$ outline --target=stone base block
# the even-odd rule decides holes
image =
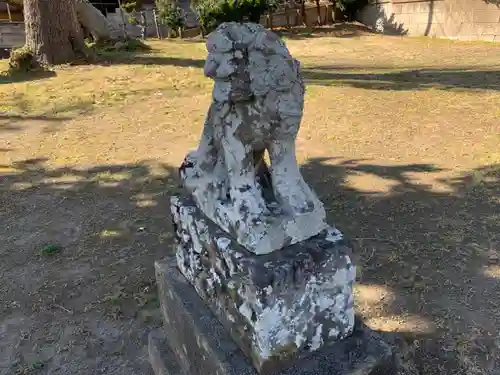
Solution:
[[[317,199],[314,205],[314,209],[310,212],[292,214],[284,212],[278,206],[274,207],[270,204],[266,207],[269,211],[268,215],[263,214],[257,219],[243,216],[239,209],[230,201],[223,201],[207,194],[205,189],[199,189],[198,194],[193,194],[199,207],[209,218],[227,233],[231,233],[239,244],[255,254],[266,254],[280,249],[288,245],[302,241],[321,232],[327,228],[325,211],[321,202]]]
[[[157,279],[160,300],[164,321],[164,329],[150,333],[149,347],[150,359],[156,375],[259,375],[255,369],[234,342],[232,338],[206,306],[188,282],[178,271],[173,261],[156,262]],[[360,322],[356,322],[356,326],[351,336],[317,351],[292,363],[286,370],[276,372],[280,375],[395,375],[394,363],[390,347]]]
[[[186,279],[191,283],[198,294],[227,330],[233,339],[261,374],[276,372],[285,368],[293,361],[349,336],[354,328],[354,317],[352,285],[356,274],[351,258],[351,251],[338,230],[330,228],[313,237],[269,254],[257,255],[248,251],[212,222],[187,198],[172,199],[172,210],[177,242],[176,247],[177,266]]]

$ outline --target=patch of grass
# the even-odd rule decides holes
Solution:
[[[138,307],[141,308],[151,304],[157,306],[159,302],[157,296],[157,292],[156,283],[154,279],[149,281],[142,281],[138,283],[138,291],[134,295],[134,299],[136,302]]]
[[[112,306],[118,306],[122,305],[124,301],[128,296],[126,292],[122,289],[120,289],[114,293],[106,296],[103,298],[103,302],[104,302]]]
[[[99,40],[101,41],[87,43],[87,47],[89,48],[99,55],[100,55],[112,52],[119,53],[119,52],[128,53],[150,52],[152,49],[149,45],[138,39],[131,39],[120,40],[116,41],[112,40]]]
[[[148,324],[152,323],[155,319],[156,318],[154,314],[150,311],[145,310],[141,310],[139,313],[139,317],[140,321],[144,324]]]
[[[54,244],[51,244],[46,246],[41,249],[41,254],[45,256],[52,256],[61,252],[62,251],[62,247],[58,245]]]
[[[43,370],[45,366],[44,362],[39,361],[37,361],[20,367],[16,369],[15,374],[16,375],[33,375]]]
[[[106,296],[101,301],[106,304],[107,315],[108,314],[115,319],[119,319],[119,318],[123,317],[127,301],[129,297],[128,293],[126,293],[124,288],[122,287],[113,293]]]

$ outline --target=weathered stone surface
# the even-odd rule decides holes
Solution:
[[[207,219],[190,198],[172,197],[171,207],[177,242],[175,250],[179,269],[229,332],[235,341],[260,372],[266,372],[270,369],[278,369],[286,365],[288,361],[315,351],[328,344],[350,336],[354,327],[354,318],[352,286],[356,272],[351,260],[351,252],[338,229],[330,228],[307,240],[264,255],[253,254],[237,243],[227,234]]]
[[[181,177],[185,186],[205,214],[250,251],[259,254],[269,253],[289,244],[297,243],[317,234],[327,228],[323,205],[303,179],[296,161],[295,142],[302,116],[304,103],[304,88],[298,61],[292,58],[284,43],[275,34],[256,24],[246,23],[224,23],[208,37],[207,48],[209,53],[204,68],[205,75],[214,79],[213,101],[209,109],[198,149],[187,156],[181,168]],[[263,159],[266,150],[269,154],[271,163],[269,171]]]
[[[178,363],[178,359],[171,349],[166,339],[164,330],[157,330],[155,331],[151,331],[148,336],[148,352],[151,365],[155,374],[156,375],[182,375],[182,368]]]
[[[178,375],[182,374],[197,375],[258,375],[256,371],[235,344],[231,337],[202,301],[184,277],[179,273],[174,260],[155,263],[160,302],[165,322],[164,332],[155,332],[150,336],[149,349],[151,359],[156,375]],[[291,366],[277,374],[282,375],[395,375],[394,363],[390,347],[358,320],[353,334],[345,339],[323,348],[300,360],[293,362]]]

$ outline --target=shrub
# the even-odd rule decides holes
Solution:
[[[158,10],[158,19],[161,24],[164,25],[170,29],[177,31],[185,27],[185,21],[182,9],[178,7],[176,3],[169,0],[156,0],[156,6]]]
[[[200,26],[204,34],[207,34],[215,29],[223,22],[250,22],[259,23],[262,15],[267,11],[275,8],[275,0],[201,0],[197,6],[200,22]]]
[[[138,24],[137,16],[137,12],[141,9],[143,3],[139,0],[133,1],[135,0],[130,0],[132,1],[126,1],[121,4],[121,8],[128,14],[128,21],[132,24]]]
[[[141,1],[124,1],[126,2],[122,2],[121,7],[124,10],[128,13],[132,13],[139,10],[142,6]]]
[[[31,71],[41,68],[35,58],[35,54],[25,46],[20,48],[14,49],[11,52],[9,60],[9,72],[14,73],[18,72],[22,73]]]
[[[88,42],[87,47],[91,49],[95,53],[99,56],[111,52],[132,52],[134,53],[147,52],[151,51],[151,47],[141,41],[141,40],[129,38],[130,39],[126,39],[117,41],[113,40],[102,40],[95,42]]]
[[[334,0],[336,7],[340,9],[344,15],[347,21],[354,21],[356,17],[357,12],[369,4],[370,0]]]

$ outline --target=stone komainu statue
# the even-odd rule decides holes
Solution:
[[[325,223],[325,212],[321,203],[302,178],[296,161],[295,144],[304,106],[304,88],[297,61],[291,57],[286,47],[275,34],[256,24],[226,23],[209,35],[207,45],[209,54],[205,66],[205,74],[214,80],[213,99],[205,121],[203,134],[198,149],[187,156],[179,172],[188,194],[171,197],[171,210],[175,233],[175,266],[193,286],[196,292],[224,326],[259,374],[275,374],[299,359],[298,366],[285,373],[323,374],[352,373],[373,368],[384,371],[376,362],[377,354],[359,333],[350,341],[334,349],[330,344],[346,339],[353,333],[355,324],[353,285],[356,275],[351,252],[341,232]],[[174,299],[175,290],[183,281],[164,282],[176,272],[171,265],[159,273],[159,285],[164,294],[167,332],[179,343],[183,342],[186,330],[177,328],[179,318],[173,318],[180,310],[186,289],[180,287],[181,294]],[[201,373],[208,368],[219,368],[211,356],[205,356],[208,347],[193,342],[185,354],[196,359],[187,373]],[[235,362],[222,356],[227,373],[252,373]],[[325,361],[311,360],[301,370],[300,359],[312,352],[317,352]],[[269,170],[263,160],[265,150],[270,154]],[[358,361],[360,353],[368,362]],[[199,332],[197,322],[191,332]],[[167,283],[173,294],[166,293]]]
[[[304,98],[304,87],[298,61],[292,58],[284,43],[275,34],[256,24],[225,23],[209,35],[207,43],[208,55],[204,69],[204,74],[214,80],[213,100],[207,115],[199,147],[188,155],[181,169],[181,178],[198,205],[206,215],[225,230],[234,235],[238,242],[254,253],[267,253],[292,243],[298,242],[313,236],[326,228],[323,205],[302,178],[296,159],[295,141],[303,114]],[[266,150],[271,163],[269,171],[263,159]]]

